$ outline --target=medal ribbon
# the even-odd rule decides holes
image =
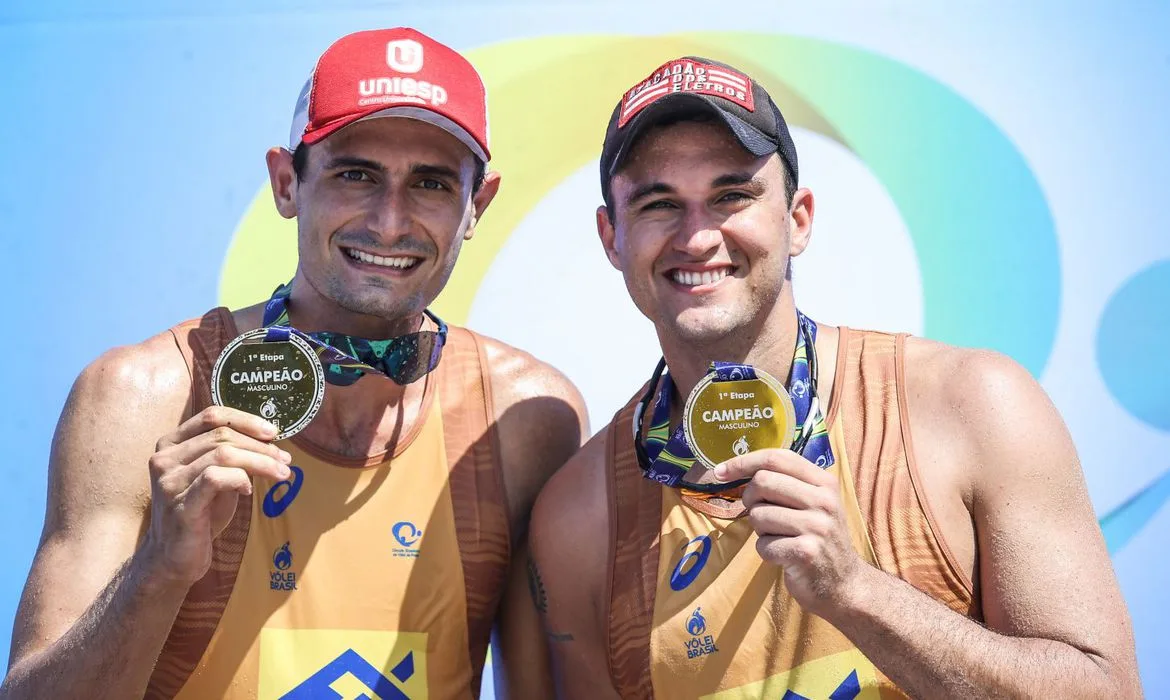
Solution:
[[[815,415],[809,416],[813,401],[808,355],[810,349],[806,340],[815,343],[817,324],[797,310],[797,319],[801,330],[798,334],[789,383],[787,389],[794,405],[798,437],[806,430],[806,425],[811,419],[811,433],[801,453],[804,458],[822,468],[827,468],[833,464],[834,460],[822,411],[818,401]],[[647,478],[670,487],[676,487],[697,460],[686,441],[683,421],[671,434],[669,430],[671,396],[673,392],[673,382],[668,372],[663,375],[652,415],[652,422],[645,439],[645,450],[653,465],[642,473]],[[709,371],[717,382],[756,379],[755,370],[749,365],[721,362],[712,362]]]
[[[327,331],[306,333],[291,327],[287,307],[291,289],[291,282],[277,288],[264,308],[263,326],[269,330],[263,342],[287,341],[289,335],[294,334],[308,342],[314,349],[323,365],[327,382],[339,386],[350,386],[366,373],[381,374],[401,385],[409,384],[423,377],[438,365],[447,334],[447,324],[428,311],[424,312],[438,325],[438,331],[421,331],[383,340],[370,340]]]

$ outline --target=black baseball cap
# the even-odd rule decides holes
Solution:
[[[798,164],[795,146],[781,112],[766,90],[756,81],[732,66],[701,57],[687,56],[669,61],[627,91],[614,109],[606,131],[600,163],[602,190],[608,202],[610,181],[623,164],[636,140],[649,128],[669,117],[698,109],[712,112],[724,122],[743,147],[757,156],[779,153],[795,186],[798,175]]]

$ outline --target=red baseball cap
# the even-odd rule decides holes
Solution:
[[[449,132],[467,146],[477,158],[486,163],[489,159],[486,93],[481,77],[469,61],[454,50],[413,29],[394,28],[358,32],[341,37],[323,53],[297,101],[289,141],[290,152],[302,143],[313,144],[346,126],[363,119],[386,117],[406,117],[428,122]]]

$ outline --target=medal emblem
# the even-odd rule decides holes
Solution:
[[[286,340],[264,342],[270,330],[259,328],[238,336],[227,345],[217,359],[212,370],[211,389],[213,403],[238,409],[261,417],[276,425],[278,432],[277,441],[289,438],[307,426],[320,408],[324,395],[325,383],[323,366],[311,346],[295,334],[288,334]]]
[[[734,379],[730,381],[716,381],[713,374],[706,375],[690,393],[684,408],[683,423],[686,442],[699,463],[709,468],[729,459],[758,449],[771,448],[787,449],[794,442],[796,426],[794,406],[788,393],[775,378],[759,369],[755,369],[756,379]]]

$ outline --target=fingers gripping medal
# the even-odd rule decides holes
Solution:
[[[267,328],[259,328],[239,335],[227,345],[214,364],[211,380],[212,403],[241,410],[262,417],[275,425],[278,431],[277,440],[289,438],[306,427],[320,408],[324,396],[325,380],[322,362],[307,341],[294,334]]]
[[[683,428],[686,441],[698,462],[709,468],[734,457],[759,449],[770,448],[786,449],[793,444],[797,427],[792,399],[781,383],[768,373],[745,365],[723,366],[705,376],[691,392],[684,407]]]

